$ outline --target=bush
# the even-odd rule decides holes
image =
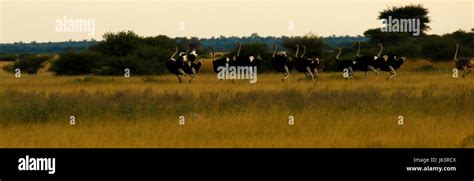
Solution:
[[[173,54],[174,48],[170,47],[156,46],[141,46],[141,47],[133,52],[133,55],[145,63],[147,67],[147,71],[142,73],[138,72],[136,73],[143,74],[159,74],[166,73],[167,71],[165,63],[170,57]],[[136,69],[135,72],[137,71]]]
[[[14,54],[0,54],[0,61],[16,61],[18,58],[18,56]]]
[[[451,38],[446,37],[434,36],[429,36],[424,38],[422,42],[422,57],[427,58],[433,61],[451,61],[453,58],[457,41]]]
[[[419,42],[409,41],[408,42],[404,42],[402,45],[396,46],[389,46],[385,47],[384,45],[384,53],[382,54],[394,54],[394,55],[407,57],[414,58],[420,58],[422,55],[422,46],[417,43]]]
[[[445,37],[452,38],[458,41],[460,45],[458,54],[459,56],[468,57],[474,57],[474,32],[465,32],[461,30],[448,34],[447,34],[442,37]]]
[[[12,64],[3,67],[4,70],[8,72],[13,73],[15,69],[19,68],[22,72],[26,71],[29,74],[35,74],[39,71],[38,70],[44,67],[44,63],[49,60],[49,56],[45,55],[34,55],[26,54],[20,56],[19,60],[18,60]]]
[[[121,31],[123,32],[113,33],[106,33],[103,35],[104,41],[99,42],[96,46],[91,47],[91,49],[102,53],[103,54],[107,56],[127,56],[131,54],[131,52],[137,48],[140,42],[140,38],[138,35],[131,31],[126,31],[128,32]]]
[[[99,53],[91,51],[80,52],[68,51],[60,54],[60,58],[52,63],[50,70],[54,72],[57,75],[71,75],[90,74],[100,70],[100,67],[103,62],[104,57]]]
[[[124,75],[124,68],[130,68],[131,74],[140,75],[160,74],[166,72],[166,68],[165,63],[172,54],[177,44],[173,39],[163,35],[152,37],[141,37],[130,31],[125,32],[113,33],[106,33],[104,36],[104,41],[98,43],[97,46],[91,47],[91,51],[98,52],[104,56],[96,73],[100,75]]]
[[[294,53],[296,50],[296,44],[300,45],[300,51],[299,53],[302,53],[302,48],[301,46],[304,45],[306,46],[306,56],[309,57],[322,57],[323,55],[324,49],[326,46],[324,42],[323,38],[320,37],[310,33],[302,37],[293,37],[283,40],[282,45],[283,46],[293,51]]]
[[[150,66],[150,62],[148,61],[135,56],[125,56],[123,57],[110,57],[106,58],[104,62],[104,66],[98,74],[101,75],[124,75],[125,71],[126,68],[130,69],[130,74],[144,75],[153,74],[153,66]]]

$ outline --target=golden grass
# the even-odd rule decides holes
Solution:
[[[173,75],[125,78],[121,77],[56,76],[46,72],[35,75],[24,75],[19,79],[0,71],[0,147],[360,147],[364,148],[383,147],[474,147],[474,121],[474,77],[470,76],[464,79],[451,79],[450,63],[432,65],[439,71],[431,72],[418,72],[416,68],[427,64],[423,60],[404,64],[396,81],[385,81],[386,73],[382,73],[376,81],[372,72],[367,80],[360,80],[364,73],[356,72],[356,81],[344,81],[339,73],[323,73],[318,81],[296,81],[304,75],[293,71],[289,82],[282,83],[280,74],[267,73],[258,76],[258,84],[250,84],[246,81],[217,81],[215,75],[203,71],[195,82],[179,84]],[[69,126],[69,115],[76,115],[76,126]],[[295,116],[295,126],[288,125],[289,115]],[[184,126],[179,125],[179,115],[187,118]],[[397,123],[399,115],[404,117],[404,125],[400,127]]]

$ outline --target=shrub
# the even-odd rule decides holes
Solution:
[[[131,31],[126,32],[108,33],[104,35],[104,41],[98,43],[97,46],[91,47],[91,51],[98,52],[104,56],[98,68],[94,73],[101,75],[123,75],[125,68],[130,68],[131,74],[138,75],[148,75],[166,73],[166,68],[165,63],[169,58],[177,45],[176,41],[164,35],[152,37],[142,37],[137,35]]]
[[[430,37],[425,37],[423,41],[422,42],[422,57],[424,57],[436,62],[437,61],[449,61],[453,59],[455,48],[457,41],[451,38],[446,37],[434,36],[428,36]]]
[[[16,61],[18,58],[18,56],[14,54],[0,54],[0,61]]]
[[[300,45],[300,54],[302,51],[302,45],[305,45],[307,50],[306,52],[306,56],[310,57],[314,57],[314,56],[318,57],[322,57],[324,49],[326,46],[324,42],[323,38],[320,37],[310,33],[302,37],[294,37],[283,40],[282,45],[287,48],[293,51],[294,53],[296,50],[296,44]]]
[[[24,54],[26,55],[21,55],[19,59],[12,64],[3,67],[4,70],[8,72],[13,73],[15,69],[19,69],[24,72],[25,71],[29,74],[35,74],[39,71],[38,70],[44,67],[44,63],[49,60],[49,56],[45,55],[36,55]]]
[[[131,52],[137,48],[140,42],[140,38],[138,35],[131,31],[121,31],[123,32],[113,33],[106,33],[103,35],[104,41],[99,42],[96,46],[91,47],[92,50],[94,50],[98,51],[107,56],[127,56],[131,54]]]
[[[100,70],[100,66],[103,62],[103,56],[99,53],[91,51],[80,52],[68,51],[61,54],[59,59],[53,62],[50,70],[54,72],[57,75],[71,75],[90,74]]]

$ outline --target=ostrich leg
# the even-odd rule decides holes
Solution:
[[[386,79],[389,80],[393,78],[394,80],[395,78],[397,75],[397,74],[393,67],[391,66],[389,66],[390,71],[391,75]]]
[[[309,66],[306,66],[307,73],[311,76],[312,81],[314,81],[314,75],[313,75]]]
[[[378,72],[373,66],[369,66],[369,69],[375,72],[376,76],[376,81],[378,78]]]

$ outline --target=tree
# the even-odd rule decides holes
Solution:
[[[374,29],[369,29],[364,32],[364,36],[369,37],[369,43],[373,46],[379,43],[385,44],[388,45],[398,45],[402,44],[406,42],[412,38],[409,33],[391,32],[382,32],[379,27]]]
[[[426,34],[425,32],[430,29],[428,24],[431,21],[428,15],[429,11],[421,5],[406,5],[408,6],[396,7],[392,7],[385,10],[379,13],[378,19],[380,20],[385,19],[389,19],[390,16],[392,20],[393,19],[420,19],[420,35],[423,36]],[[370,38],[369,43],[373,46],[379,43],[390,45],[398,45],[403,44],[417,38],[413,37],[411,32],[382,32],[380,28],[373,28],[375,29],[370,29],[364,32],[365,36]]]
[[[123,32],[113,33],[108,32],[103,35],[104,41],[98,43],[96,46],[92,47],[92,50],[95,50],[100,52],[108,56],[125,56],[130,55],[132,51],[133,51],[138,47],[140,39],[140,37],[132,31],[121,31]]]
[[[429,25],[427,24],[431,22],[431,21],[428,15],[429,12],[427,8],[425,8],[420,4],[416,5],[409,5],[401,7],[392,7],[385,10],[379,13],[378,20],[387,19],[390,15],[394,20],[395,18],[400,19],[419,19],[420,21],[420,28],[421,34],[425,34],[426,31],[430,29]]]
[[[101,65],[103,61],[103,57],[100,53],[92,51],[75,52],[71,50],[60,54],[59,59],[55,60],[51,65],[50,70],[54,72],[57,75],[71,75],[90,74],[95,72],[99,70]]]
[[[457,31],[449,34],[446,34],[445,36],[456,39],[461,45],[468,47],[474,47],[474,32],[467,32],[460,30]]]
[[[22,72],[26,72],[29,74],[35,74],[39,71],[38,70],[44,67],[44,63],[49,60],[50,57],[47,55],[38,55],[24,54],[26,55],[21,55],[17,61],[12,64],[8,65],[3,68],[5,71],[13,73],[15,69],[19,68]]]
[[[123,74],[125,68],[129,68],[135,75],[156,74],[162,73],[166,71],[165,62],[168,60],[177,44],[173,39],[163,35],[152,37],[141,37],[131,31],[124,31],[116,33],[107,33],[103,35],[104,39],[95,46],[90,48],[91,51],[100,53],[105,57],[98,60],[102,61],[99,63],[100,67],[94,73],[102,75],[119,75]]]
[[[326,45],[323,38],[311,33],[309,33],[304,36],[300,37],[294,37],[288,38],[283,40],[282,45],[287,48],[293,51],[294,53],[296,50],[296,44],[300,45],[300,54],[301,52],[301,46],[306,46],[307,50],[306,55],[309,57],[322,57],[323,55],[323,51],[326,46]]]
[[[434,35],[432,36],[428,36],[424,37],[424,39],[422,43],[422,53],[423,57],[428,58],[433,61],[450,61],[452,60],[454,55],[455,47],[457,41],[455,39]]]

